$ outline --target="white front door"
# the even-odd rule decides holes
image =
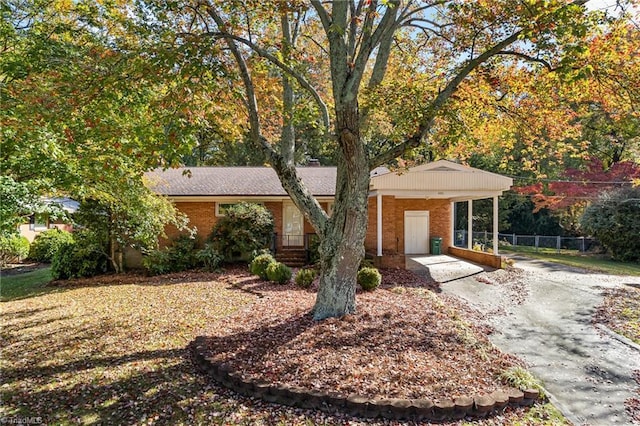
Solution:
[[[404,222],[405,238],[404,242],[405,248],[405,254],[429,254],[429,211],[404,211]]]
[[[303,229],[304,223],[302,214],[294,204],[286,201],[283,205],[283,246],[302,246],[304,242],[304,233]]]

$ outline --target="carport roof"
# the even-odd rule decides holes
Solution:
[[[392,195],[402,198],[433,198],[450,199],[454,201],[484,198],[501,194],[512,186],[513,182],[512,178],[470,167],[444,160],[440,160],[412,168],[403,173],[383,171],[370,180],[370,190],[373,194]]]

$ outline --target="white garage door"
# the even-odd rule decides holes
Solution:
[[[405,211],[404,216],[405,242],[405,254],[429,254],[429,211]]]

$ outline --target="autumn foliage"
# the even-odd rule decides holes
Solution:
[[[566,170],[562,175],[560,179],[548,182],[540,182],[530,185],[516,188],[517,192],[531,196],[535,204],[535,211],[545,208],[553,210],[559,210],[578,204],[585,204],[595,199],[604,192],[632,186],[634,179],[640,178],[640,165],[630,161],[617,162],[606,171],[601,160],[597,158],[592,158],[585,170],[571,168]]]

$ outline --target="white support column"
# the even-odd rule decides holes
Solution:
[[[451,246],[455,246],[455,233],[456,205],[455,201],[450,203],[451,209],[451,215],[450,220],[451,218],[450,237],[450,242]]]
[[[377,256],[382,256],[382,246],[383,242],[382,237],[382,196],[379,192],[376,199],[377,215]]]
[[[469,198],[468,203],[468,225],[467,244],[467,248],[472,251],[473,245],[473,200]]]
[[[498,200],[498,196],[494,196],[493,199],[493,254],[498,256],[498,233],[499,221]]]

